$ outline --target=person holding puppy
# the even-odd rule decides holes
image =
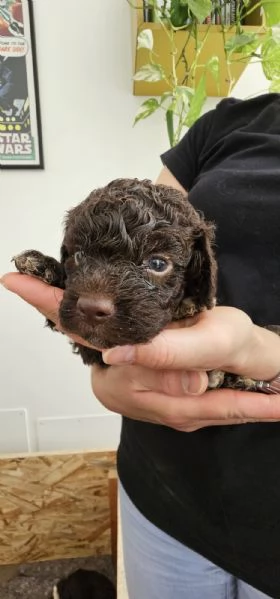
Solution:
[[[206,219],[216,223],[216,254],[218,262],[218,306],[197,316],[190,322],[176,323],[145,346],[120,347],[105,351],[102,358],[113,367],[105,370],[94,367],[92,378],[93,392],[106,407],[124,416],[118,457],[126,574],[130,599],[186,599],[255,599],[263,597],[280,597],[280,520],[279,516],[280,494],[279,464],[280,440],[280,337],[262,327],[280,324],[279,230],[280,208],[278,193],[280,181],[280,95],[270,94],[245,101],[226,99],[196,122],[177,146],[161,156],[165,167],[156,182],[182,190],[196,209],[203,212]],[[3,277],[3,283],[54,321],[57,317],[57,291],[38,281],[14,273]],[[214,367],[272,383],[263,387],[274,394],[244,392],[227,389],[207,391],[207,371]]]

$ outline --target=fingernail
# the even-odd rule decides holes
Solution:
[[[202,391],[204,387],[202,378],[199,372],[191,372],[187,373],[183,373],[182,376],[182,385],[183,389],[186,394],[195,395],[199,395]]]
[[[111,365],[116,364],[121,364],[132,363],[135,357],[135,350],[133,346],[120,346],[107,350],[103,351],[103,354],[102,354],[104,362]]]

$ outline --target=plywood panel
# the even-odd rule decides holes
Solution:
[[[7,564],[100,554],[109,554],[111,550],[110,527],[110,514],[108,494],[108,473],[115,465],[115,451],[97,451],[97,452],[42,454],[27,454],[23,456],[0,456],[0,564]]]

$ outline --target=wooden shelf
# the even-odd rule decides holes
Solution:
[[[219,96],[224,97],[228,95],[229,84],[224,52],[224,41],[222,29],[219,25],[199,25],[198,30],[198,37],[200,42],[207,36],[200,55],[199,64],[203,65],[214,55],[218,56],[220,65],[219,89],[212,75],[208,72],[206,78],[206,90],[208,96]],[[171,71],[171,58],[168,40],[166,33],[159,23],[151,23],[143,22],[143,10],[139,9],[132,9],[132,33],[133,55],[133,71],[134,75],[144,64],[149,63],[149,53],[147,49],[137,49],[137,36],[142,29],[149,29],[153,32],[155,60],[162,65],[168,75]],[[138,81],[133,81],[133,94],[139,96],[155,96],[160,95],[169,89],[165,81],[154,82]],[[244,32],[256,32],[261,36],[265,34],[265,28],[262,22],[260,10],[256,9],[248,18],[244,28]],[[188,34],[188,30],[180,30],[175,33],[175,40],[178,57],[185,44]],[[247,64],[243,62],[234,62],[230,66],[231,75],[235,81],[239,79]],[[190,38],[187,45],[186,56],[187,61],[190,65],[195,57],[195,44],[194,39]],[[185,72],[184,67],[181,63],[177,68],[178,82],[182,83]],[[225,36],[227,41],[235,34],[235,27],[228,27]],[[203,66],[198,69],[195,83],[197,83],[203,71]],[[142,0],[137,0],[138,6],[142,6]],[[192,86],[192,82],[188,81],[187,85]]]

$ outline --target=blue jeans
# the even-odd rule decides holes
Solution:
[[[136,508],[120,484],[120,502],[122,526],[124,562],[129,599],[268,599],[269,596],[255,589],[212,563],[197,553],[175,540],[148,521]]]

